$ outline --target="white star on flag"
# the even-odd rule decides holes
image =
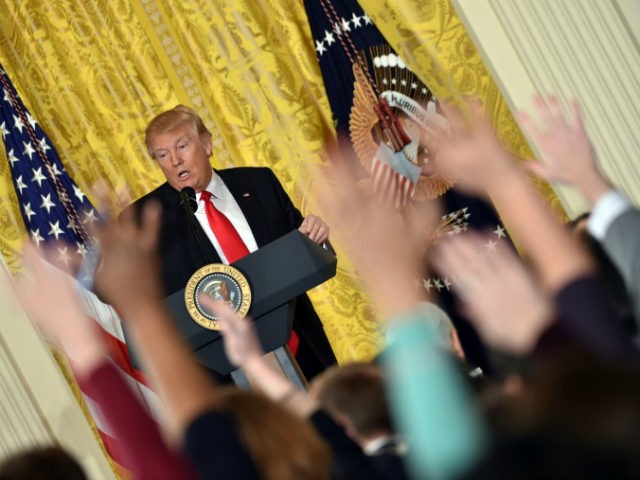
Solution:
[[[86,256],[87,252],[85,245],[78,243],[77,244],[77,248],[76,252],[84,258]]]
[[[68,252],[68,248],[69,247],[65,246],[64,247],[60,247],[57,249],[59,253],[58,258],[59,262],[60,260],[66,267],[69,263],[70,257]]]
[[[506,237],[506,233],[504,228],[500,225],[497,225],[496,229],[493,233],[499,237],[497,238],[504,238]]]
[[[73,189],[74,191],[75,196],[82,202],[85,197],[84,193],[78,187],[74,185]]]
[[[56,176],[58,176],[62,174],[62,173],[58,168],[57,164],[53,164],[52,168],[51,169],[51,173]],[[76,186],[74,186],[74,189],[78,187]]]
[[[20,159],[14,155],[14,152],[12,148],[8,153],[8,159],[11,165],[12,168],[14,164],[14,163],[19,161]]]
[[[31,232],[32,236],[32,240],[35,242],[38,247],[40,246],[40,242],[44,241],[44,238],[40,235],[39,230],[40,229],[36,229],[35,231],[32,230]]]
[[[59,227],[59,221],[54,222],[56,223],[48,222],[51,227],[50,232],[49,230],[48,235],[54,235],[56,240],[59,240],[59,236],[65,232]]]
[[[27,203],[23,205],[24,210],[24,214],[26,215],[30,222],[31,216],[36,215],[34,211],[31,208],[31,207],[30,203]]]
[[[335,41],[334,34],[328,31],[325,31],[325,36],[324,41],[326,42],[327,46],[331,46]]]
[[[24,154],[28,156],[30,160],[32,157],[33,153],[37,152],[31,142],[23,142],[25,148],[24,150]]]
[[[55,203],[51,201],[51,194],[47,194],[45,197],[45,195],[41,195],[42,201],[41,208],[47,210],[47,214],[49,214],[51,209],[51,208],[55,207]]]
[[[28,185],[25,185],[22,179],[22,176],[18,176],[16,180],[16,187],[19,191],[20,194],[22,194],[23,190],[29,187],[26,186]]]
[[[14,128],[16,128],[21,134],[22,132],[22,130],[25,126],[23,120],[18,116],[15,115],[13,116],[14,120]]]
[[[32,117],[30,113],[28,113],[26,114],[28,122],[31,126],[31,128],[35,130],[37,124],[36,120]]]
[[[86,223],[93,224],[96,220],[97,222],[97,217],[93,208],[85,212],[85,217],[84,222]]]
[[[39,187],[42,187],[42,182],[47,178],[43,175],[42,171],[42,167],[37,168],[39,169],[32,169],[34,176],[32,180],[33,182],[37,182]]]
[[[46,151],[51,149],[51,148],[47,143],[46,138],[42,138],[42,139],[38,141],[39,144],[43,151],[44,152],[46,153]]]
[[[491,239],[489,239],[485,245],[486,248],[488,252],[492,252],[496,250],[497,244],[497,242]]]

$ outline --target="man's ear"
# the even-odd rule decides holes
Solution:
[[[205,152],[208,157],[212,155],[212,142],[211,135],[209,134],[203,134],[200,139],[202,143]]]

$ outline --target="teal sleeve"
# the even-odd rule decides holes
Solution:
[[[486,437],[483,423],[468,386],[452,356],[438,345],[438,333],[436,325],[429,321],[431,310],[427,305],[401,317],[392,319],[388,337],[393,339],[382,357],[388,388],[389,398],[396,423],[409,442],[408,465],[414,479],[446,480],[456,478],[463,474],[479,459],[485,448]]]

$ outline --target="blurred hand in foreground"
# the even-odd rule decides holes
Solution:
[[[527,164],[528,169],[537,175],[549,181],[562,182],[575,185],[593,204],[601,195],[611,188],[610,184],[600,172],[593,147],[584,127],[581,109],[576,100],[571,101],[569,114],[565,114],[557,97],[550,95],[546,97],[537,96],[533,99],[538,120],[534,121],[525,111],[519,111],[517,117],[524,131],[535,144],[541,157],[539,161],[532,161]]]
[[[138,225],[132,210],[126,210],[121,217],[120,221],[98,226],[94,232],[100,246],[102,257],[102,262],[96,273],[95,284],[100,294],[122,314],[135,319],[135,315],[130,315],[131,311],[162,299],[163,295],[160,279],[160,268],[157,247],[161,216],[161,210],[159,204],[151,203],[142,211],[141,221]]]
[[[227,304],[222,301],[213,299],[206,294],[202,294],[199,298],[200,302],[211,312],[217,317],[220,330],[224,338],[224,347],[227,357],[232,364],[238,368],[242,368],[252,361],[263,357],[264,353],[252,320],[247,317],[242,317]]]
[[[343,145],[334,145],[328,149],[329,162],[317,168],[314,173],[315,182],[313,195],[316,208],[331,225],[336,244],[343,248],[352,262],[373,299],[385,315],[403,310],[419,301],[424,300],[426,294],[416,288],[416,280],[424,276],[425,264],[422,260],[424,251],[430,237],[425,236],[425,232],[432,231],[437,219],[437,202],[428,202],[414,208],[402,211],[395,208],[374,194],[367,185],[360,182],[354,169],[358,162],[350,157],[350,150]]]
[[[495,251],[487,254],[485,246],[488,237],[473,233],[467,233],[443,241],[437,248],[432,257],[432,262],[440,272],[455,279],[454,290],[462,303],[468,315],[484,339],[494,347],[513,354],[526,355],[535,345],[540,335],[553,320],[553,307],[550,298],[545,294],[532,275],[510,247],[506,245],[499,245]]]

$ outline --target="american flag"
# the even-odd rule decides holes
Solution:
[[[75,255],[85,257],[92,252],[92,241],[86,227],[100,218],[97,211],[86,196],[67,173],[53,145],[40,125],[29,112],[21,100],[1,64],[0,67],[0,127],[24,224],[32,242],[39,246],[54,244],[56,261],[60,265],[65,264]],[[110,348],[112,358],[134,389],[146,403],[151,413],[157,418],[159,405],[156,395],[148,388],[147,381],[142,373],[131,366],[120,319],[111,306],[100,301],[96,295],[79,284],[78,288],[89,314],[96,324]],[[94,400],[82,391],[85,401],[108,453],[116,463],[126,468],[126,458],[117,439],[113,438],[108,427],[98,414],[99,410]]]
[[[373,190],[391,204],[397,207],[402,207],[409,203],[413,194],[414,188],[420,176],[420,168],[407,159],[403,150],[395,152],[388,147],[385,143],[381,143],[378,148],[372,162],[371,173],[371,178]]]

